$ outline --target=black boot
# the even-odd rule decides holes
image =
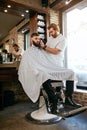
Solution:
[[[66,96],[65,100],[65,104],[68,105],[76,107],[81,107],[82,105],[77,103],[73,101],[72,97],[74,89],[74,81],[66,81],[66,89],[65,96]]]
[[[57,114],[57,103],[58,99],[56,98],[58,98],[56,94],[55,95],[55,91],[51,84],[51,80],[50,79],[48,80],[47,81],[43,83],[43,87],[46,92],[48,96],[49,101],[51,105],[51,113],[56,114]]]
[[[74,101],[73,101],[72,97],[66,97],[65,102],[66,105],[68,105],[76,107],[82,107],[82,105],[77,103]]]
[[[57,103],[55,101],[54,103],[50,103],[50,113],[55,114],[57,114]]]

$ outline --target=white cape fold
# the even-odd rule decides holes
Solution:
[[[75,74],[72,70],[68,69],[58,66],[58,61],[56,61],[55,56],[55,54],[53,58],[53,55],[43,50],[41,50],[35,47],[31,47],[25,51],[22,57],[19,68],[18,72],[19,80],[21,83],[24,90],[30,99],[34,102],[36,102],[38,99],[40,93],[40,89],[42,85],[47,79],[60,80],[76,80],[76,78]]]

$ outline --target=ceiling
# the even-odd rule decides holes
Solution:
[[[9,0],[10,1],[4,0],[0,0],[0,41],[5,37],[12,28],[22,20],[25,18],[23,16],[22,18],[21,14],[25,14],[24,15],[26,19],[27,16],[28,18],[31,12],[32,15],[32,9],[29,9],[22,5],[20,4],[18,4]],[[69,5],[66,6],[65,4],[65,0],[48,0],[48,6],[53,9],[63,11],[67,9],[73,5],[74,5],[79,2],[83,0],[72,0]],[[13,6],[10,8],[6,8],[8,7],[6,6],[11,4]],[[6,13],[2,10],[7,9],[8,9],[8,13]],[[25,13],[26,8],[28,10],[29,10],[29,13]]]
[[[50,3],[49,7],[53,9],[62,11],[62,12],[71,7],[84,0],[49,0],[50,2]],[[70,2],[68,3],[70,4],[66,4],[66,1]]]
[[[8,36],[8,32],[19,23],[24,19],[27,18],[29,18],[29,14],[31,11],[31,10],[29,10],[23,6],[19,4],[17,4],[14,2],[9,1],[5,0],[0,0],[0,42],[7,34]],[[11,5],[11,8],[8,8],[7,5]],[[7,8],[8,12],[4,12],[4,10],[6,10]],[[27,10],[30,11],[30,12],[26,12],[28,13],[24,12]],[[20,16],[23,15],[25,16]]]
[[[0,12],[0,40],[2,40],[14,26],[24,18],[19,17],[15,15],[10,14],[6,14],[2,12]]]

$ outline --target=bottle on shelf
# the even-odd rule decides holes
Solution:
[[[4,62],[3,61],[2,54],[0,52],[0,63]]]

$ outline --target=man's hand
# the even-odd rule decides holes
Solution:
[[[40,44],[41,48],[44,48],[44,43],[41,39]]]
[[[21,54],[17,55],[16,54],[14,55],[17,59],[21,58]]]

